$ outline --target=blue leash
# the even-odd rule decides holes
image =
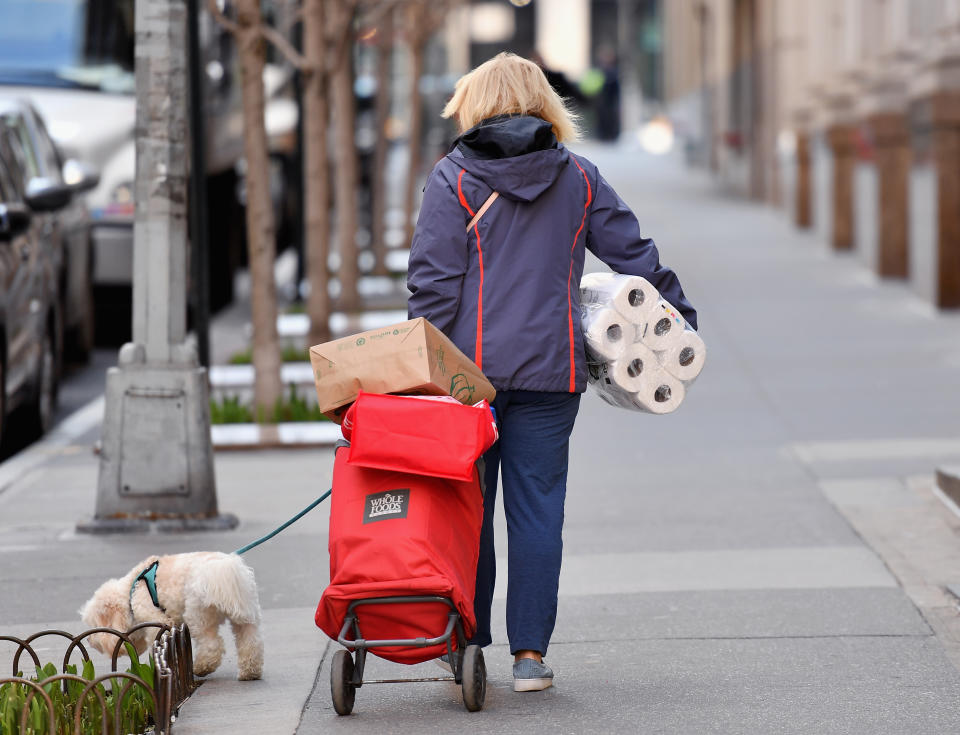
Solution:
[[[268,534],[240,548],[233,553],[240,555],[250,550],[272,538],[291,525],[317,506],[323,501],[331,495],[332,487],[308,506],[293,517]]]

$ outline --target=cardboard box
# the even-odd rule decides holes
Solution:
[[[310,358],[315,380],[319,407],[333,421],[340,423],[344,413],[360,392],[435,395],[452,395],[464,404],[472,404],[484,399],[492,402],[496,392],[473,361],[468,358],[438,329],[422,317],[383,328],[369,331],[311,347]]]

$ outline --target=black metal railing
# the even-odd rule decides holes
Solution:
[[[0,731],[5,735],[109,735],[129,732],[129,721],[125,722],[123,704],[137,686],[145,693],[148,710],[143,712],[141,734],[170,735],[181,706],[200,684],[193,676],[192,646],[189,631],[185,625],[174,627],[160,623],[143,623],[123,632],[108,628],[93,628],[76,635],[60,630],[43,630],[24,639],[0,634],[0,640],[16,645],[11,664],[11,676],[0,679]],[[110,634],[118,638],[110,659],[111,671],[98,677],[94,675],[91,658],[83,641],[93,634]],[[143,629],[156,629],[157,633],[148,651],[149,664],[132,663],[130,671],[118,671],[118,658],[127,645],[136,650],[132,635]],[[58,672],[51,675],[51,664],[43,665],[35,647],[36,641],[52,637],[64,638],[69,641]],[[37,677],[24,676],[20,666],[25,654],[37,670]],[[69,694],[73,704],[72,716],[65,708],[64,700],[51,685],[55,685],[65,695]],[[71,661],[78,653],[85,676],[77,675]],[[112,709],[104,685],[111,686]]]

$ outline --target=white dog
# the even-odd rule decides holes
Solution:
[[[141,622],[160,622],[172,625],[187,624],[191,635],[194,661],[194,674],[205,677],[220,666],[225,644],[219,634],[219,628],[226,618],[230,620],[237,648],[239,680],[252,680],[261,678],[263,663],[263,645],[259,630],[260,612],[257,589],[252,569],[237,555],[217,552],[196,552],[164,556],[151,556],[132,569],[125,577],[105,581],[80,611],[84,623],[90,627],[109,627],[122,632]],[[112,654],[117,637],[101,632],[88,637],[91,645],[100,652]],[[139,654],[148,648],[156,633],[155,629],[142,629],[131,636]]]

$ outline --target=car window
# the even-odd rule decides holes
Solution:
[[[13,154],[12,144],[15,139],[10,129],[0,119],[0,184],[4,189],[3,201],[22,201],[22,195],[23,187],[22,183],[23,175],[19,162]]]
[[[0,149],[0,203],[6,203],[10,201],[11,193],[7,178],[4,159],[2,155],[2,149]]]
[[[12,183],[10,168],[14,165],[11,159],[7,138],[8,132],[0,123],[0,201],[7,202],[19,201],[18,188]]]
[[[9,132],[8,140],[21,171],[22,179],[21,183],[25,187],[27,182],[32,178],[42,175],[39,164],[26,123],[22,116],[15,114],[5,114],[4,121]]]
[[[32,125],[33,139],[36,156],[42,175],[57,183],[62,183],[62,162],[58,150],[49,135],[42,119],[31,109],[29,114]]]

